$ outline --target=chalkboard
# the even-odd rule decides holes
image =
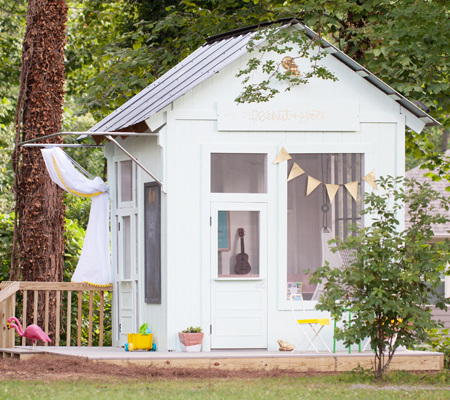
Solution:
[[[155,182],[144,184],[145,224],[145,302],[149,304],[161,304],[161,191],[160,186]]]

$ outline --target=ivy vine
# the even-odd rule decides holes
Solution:
[[[337,77],[323,65],[318,64],[327,54],[322,47],[322,41],[319,34],[312,38],[308,38],[304,32],[294,27],[283,27],[279,24],[275,24],[267,28],[259,29],[249,42],[247,46],[249,52],[258,52],[258,56],[250,58],[245,68],[238,71],[236,77],[245,77],[242,81],[243,90],[235,100],[238,103],[266,102],[275,97],[280,91],[277,81],[285,84],[285,91],[289,91],[294,87],[307,83],[310,79],[315,77],[327,80],[338,81]],[[297,71],[293,69],[285,69],[287,64],[294,65],[296,59],[304,59],[309,59],[311,68],[307,71]],[[289,54],[289,58],[285,57],[284,61],[277,62],[270,57],[265,56],[270,53],[285,56]],[[262,73],[263,78],[254,83],[250,83],[256,73]]]

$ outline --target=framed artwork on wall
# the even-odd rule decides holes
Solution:
[[[218,211],[218,251],[230,251],[230,215],[228,211]]]

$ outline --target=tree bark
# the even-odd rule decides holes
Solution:
[[[27,25],[23,45],[20,89],[16,115],[16,146],[12,159],[15,175],[16,219],[15,240],[10,274],[11,280],[38,281],[62,281],[63,277],[64,234],[65,208],[63,202],[63,191],[50,180],[39,148],[25,148],[17,146],[19,142],[32,139],[59,132],[62,124],[64,89],[64,59],[65,33],[67,18],[67,7],[64,0],[28,0]],[[50,314],[49,335],[54,343],[56,299],[53,294],[50,298]],[[44,314],[44,297],[39,299],[38,324],[43,328]],[[33,322],[33,307],[29,302],[27,320]],[[59,136],[50,140],[54,143],[61,143],[63,139]]]

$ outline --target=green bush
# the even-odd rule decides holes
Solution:
[[[445,368],[450,369],[450,342],[449,329],[440,329],[434,328],[436,329],[431,329],[428,333],[428,337],[424,344],[427,346],[420,349],[427,350],[432,349],[433,351],[440,352],[444,353],[444,362]]]
[[[450,200],[435,191],[426,183],[422,185],[414,181],[388,177],[377,182],[381,192],[365,195],[365,209],[360,213],[369,215],[372,219],[372,225],[362,228],[352,228],[354,235],[349,237],[344,241],[338,240],[329,241],[336,244],[332,251],[350,251],[354,256],[349,265],[342,268],[331,268],[328,264],[318,269],[312,276],[312,283],[324,282],[325,292],[320,299],[316,309],[330,311],[333,318],[342,319],[345,308],[351,310],[352,318],[351,324],[346,324],[336,330],[336,339],[343,339],[347,347],[368,337],[371,341],[371,347],[375,352],[375,376],[380,379],[389,365],[398,346],[413,348],[426,340],[430,331],[440,326],[432,317],[429,305],[432,298],[436,299],[435,306],[440,309],[446,309],[447,299],[437,290],[441,282],[441,274],[445,271],[450,260],[450,245],[449,241],[430,244],[433,235],[432,226],[436,224],[444,224],[449,221],[448,217],[436,213],[435,209],[438,205],[448,211]],[[409,223],[403,231],[398,217],[405,208]]]
[[[14,226],[14,213],[8,214],[0,214],[0,281],[9,280],[9,272],[11,265],[11,258],[13,238]]]

